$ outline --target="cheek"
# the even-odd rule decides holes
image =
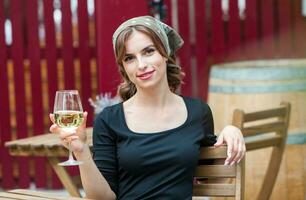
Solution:
[[[157,56],[155,57],[151,59],[150,58],[150,63],[154,64],[152,65],[158,65],[156,66],[163,67],[163,69],[166,65],[166,63],[167,59],[161,56]]]
[[[131,80],[133,76],[132,77],[133,71],[133,70],[131,66],[127,65],[126,64],[123,68],[124,72],[128,79],[132,81],[133,80]]]

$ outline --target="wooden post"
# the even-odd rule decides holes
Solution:
[[[43,120],[44,118],[42,96],[43,93],[42,88],[42,83],[40,61],[40,50],[38,30],[38,14],[37,10],[38,8],[38,4],[36,0],[29,0],[26,4],[26,22],[28,42],[27,54],[30,62],[31,82],[31,96],[33,124],[33,132],[35,135],[40,134],[44,132],[44,124]],[[35,173],[34,175],[35,179],[35,183],[38,188],[46,187],[46,167],[44,158],[35,158]]]
[[[5,35],[3,29],[5,21],[4,4],[0,3],[0,47],[1,45],[0,52],[0,109],[1,113],[0,128],[0,160],[1,170],[0,174],[2,175],[1,179],[2,179],[1,187],[6,188],[10,188],[14,185],[12,165],[12,159],[9,155],[8,150],[4,147],[4,143],[10,140],[11,136],[10,117],[11,117],[9,103],[8,77],[7,62],[8,58],[6,45],[5,40]]]
[[[22,33],[23,33],[22,26],[22,1],[16,0],[11,0],[10,3],[10,10],[12,25],[12,31],[13,29],[12,35],[13,41],[11,51],[13,63],[14,75],[14,82],[15,92],[14,94],[15,98],[16,120],[17,124],[16,125],[17,134],[17,138],[23,138],[28,136],[26,117],[26,110],[27,104],[26,106],[25,82],[25,78],[24,76],[25,72],[23,63],[24,55],[24,41]],[[29,164],[27,158],[18,158],[19,182],[19,187],[24,188],[29,187],[30,180],[29,171]]]

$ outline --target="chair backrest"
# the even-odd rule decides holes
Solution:
[[[200,196],[231,197],[235,197],[236,200],[242,200],[244,197],[244,159],[241,160],[240,163],[230,166],[231,165],[223,165],[224,161],[227,156],[227,146],[222,146],[217,148],[213,147],[201,147],[200,154],[200,160],[195,172],[195,180],[193,190],[193,195],[195,200]]]
[[[257,198],[259,200],[268,200],[272,192],[274,185],[280,166],[286,142],[287,136],[288,126],[290,115],[290,111],[291,107],[289,102],[282,102],[281,105],[275,108],[267,109],[254,112],[245,113],[243,110],[235,110],[233,117],[233,124],[242,130],[246,143],[246,147],[247,151],[255,150],[263,148],[272,147],[272,152],[269,163],[268,167],[265,174],[264,180]]]

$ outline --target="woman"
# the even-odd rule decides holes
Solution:
[[[237,163],[244,156],[245,150],[244,140],[239,129],[232,126],[225,127],[219,136],[217,142],[214,133],[212,115],[208,105],[199,100],[180,96],[174,93],[181,83],[183,75],[181,68],[175,64],[175,52],[183,45],[183,40],[172,28],[149,16],[143,16],[128,20],[119,26],[113,36],[113,42],[115,55],[123,81],[118,90],[123,102],[106,108],[96,118],[93,131],[93,157],[85,143],[86,139],[84,132],[86,120],[76,133],[64,133],[54,124],[50,127],[51,132],[59,133],[63,144],[67,147],[67,141],[72,140],[72,147],[75,157],[84,163],[79,167],[83,186],[88,198],[99,199],[186,199],[192,199],[193,174],[198,161],[200,145],[212,145],[219,146],[227,142],[229,155],[225,162],[226,166]],[[52,114],[50,118],[54,122]],[[84,113],[86,119],[87,113]]]

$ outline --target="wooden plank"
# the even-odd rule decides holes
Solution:
[[[71,4],[70,0],[61,0],[61,10],[62,14],[61,29],[62,42],[61,55],[63,61],[64,83],[64,89],[76,89],[76,79],[75,77],[76,73],[74,63],[74,53],[73,44],[72,21]],[[57,176],[53,176],[53,188],[61,188],[62,186],[59,181]],[[68,169],[74,171],[76,170],[74,169]]]
[[[285,116],[286,112],[287,112],[287,108],[285,107],[280,107],[282,108],[268,109],[263,111],[251,112],[244,115],[244,122],[248,122],[257,120],[261,120],[274,117],[278,117]]]
[[[283,122],[270,122],[272,123],[267,123],[259,125],[256,125],[248,127],[244,127],[242,130],[243,135],[245,136],[249,136],[260,135],[265,133],[276,132],[282,131],[286,126]]]
[[[87,5],[87,1],[82,0],[78,0],[78,23],[79,41],[78,56],[80,61],[81,71],[81,92],[80,90],[83,108],[86,112],[88,110],[89,114],[87,118],[88,122],[94,121],[93,120],[93,116],[91,111],[92,109],[89,104],[88,100],[91,96],[92,92],[91,83],[90,62],[90,56],[89,35],[89,27],[88,20]]]
[[[53,1],[47,0],[43,0],[44,25],[45,31],[45,46],[44,57],[46,61],[47,71],[47,84],[48,90],[47,94],[48,104],[48,111],[46,112],[52,113],[53,111],[54,100],[55,94],[58,89],[59,85],[58,81],[57,72],[58,67],[57,64],[57,56],[56,41],[55,24],[53,16],[54,9],[53,6]],[[51,176],[54,183],[55,180],[59,186],[59,180],[55,178],[56,174],[52,171],[51,172],[47,174],[47,179],[51,181]],[[47,166],[47,170],[51,168]],[[51,124],[51,122],[49,122],[49,127]]]
[[[234,61],[243,58],[242,54],[241,43],[241,35],[242,37],[240,26],[241,28],[239,13],[238,4],[238,0],[232,0],[230,1],[229,2],[229,14],[228,29],[227,34],[228,32],[227,57],[227,61]]]
[[[306,21],[304,16],[302,16],[302,8],[303,0],[296,0],[294,1],[293,2],[294,6],[293,10],[294,26],[294,31],[293,35],[294,39],[294,50],[295,57],[299,57],[304,58],[306,55],[306,43],[305,39],[306,31]]]
[[[15,156],[28,156],[26,157],[33,156],[38,156],[51,157],[55,156],[60,157],[66,157],[68,156],[68,152],[65,148],[61,147],[55,147],[51,148],[43,146],[43,147],[30,148],[32,147],[30,146],[26,147],[12,146],[14,147],[10,147],[9,151],[10,155]]]
[[[227,156],[227,148],[226,146],[222,146],[217,148],[213,147],[201,147],[200,152],[200,159],[209,159],[226,158]]]
[[[69,196],[69,197],[59,195],[42,191],[37,191],[22,189],[15,189],[8,191],[11,193],[27,195],[29,196],[42,197],[46,199],[63,200],[68,200],[66,199],[73,200],[77,200],[81,199],[86,200],[86,198],[81,198]]]
[[[162,21],[165,23],[171,26],[172,26],[172,16],[173,18],[172,11],[172,0],[164,0],[164,4],[166,7],[166,18]]]
[[[1,183],[1,187],[6,188],[11,188],[14,184],[12,166],[12,159],[8,153],[8,149],[4,147],[4,142],[11,140],[11,135],[10,118],[11,116],[9,108],[9,98],[8,81],[7,58],[8,60],[7,50],[7,46],[5,42],[5,38],[4,23],[5,23],[4,4],[0,2],[0,47],[1,45],[0,52],[0,108],[1,112],[0,129],[0,163],[1,169],[0,173],[2,182]]]
[[[30,197],[22,194],[17,194],[5,192],[1,192],[0,195],[1,199],[5,199],[20,200],[30,200],[28,199],[35,200],[45,200],[45,198],[40,197],[36,197],[32,196],[29,198]]]
[[[7,142],[5,144],[6,147],[10,147],[16,145],[21,146],[25,146],[30,145],[35,147],[36,146],[47,145],[51,147],[54,143],[58,145],[59,145],[60,141],[60,140],[56,134],[43,134],[39,135],[33,136],[32,137],[15,140]]]
[[[265,1],[260,1],[261,7],[260,6],[261,16],[261,34],[262,32],[261,39],[261,52],[263,53],[263,57],[268,58],[272,58],[274,57],[274,53],[276,49],[275,46],[275,35],[276,37],[275,30],[275,26],[274,9],[275,7],[274,0],[263,0]]]
[[[246,12],[245,19],[243,25],[244,29],[245,41],[244,45],[245,53],[248,59],[253,59],[258,58],[259,48],[259,44],[258,40],[259,36],[259,20],[257,15],[258,7],[258,0],[247,0],[246,3],[246,9],[245,14]]]
[[[115,95],[117,91],[117,87],[120,82],[119,73],[118,75],[117,68],[113,52],[112,39],[113,33],[120,24],[125,20],[136,16],[147,15],[148,13],[147,1],[139,0],[135,0],[132,5],[130,0],[121,0],[119,5],[117,1],[95,1],[95,11],[96,33],[97,55],[97,62],[99,77],[99,92],[111,92]],[[113,12],[108,12],[111,10]]]
[[[35,147],[38,146],[44,145],[51,148],[55,146],[61,146],[60,141],[60,140],[57,134],[51,133],[45,133],[43,134],[34,136],[27,138],[20,139],[6,142],[4,146],[10,148],[14,146],[25,146],[30,145]],[[92,127],[87,127],[89,128],[86,128],[87,137],[87,141],[90,146],[92,146]]]
[[[283,138],[280,136],[277,135],[272,137],[259,138],[255,140],[246,141],[246,150],[249,151],[258,149],[263,148],[274,146],[278,146],[279,145],[283,142]]]
[[[28,45],[27,52],[30,63],[31,77],[31,99],[32,105],[33,127],[33,132],[35,135],[44,133],[44,124],[43,120],[44,118],[42,96],[42,83],[40,61],[40,50],[38,30],[38,7],[37,0],[29,0],[26,4],[26,14],[27,12],[26,19],[27,33],[28,39],[27,37]],[[35,158],[35,172],[34,176],[36,187],[40,188],[41,187],[46,187],[46,173],[45,158]]]
[[[222,165],[201,165],[196,168],[195,175],[193,176],[200,177],[222,177],[226,178],[235,177],[236,175],[236,166]]]
[[[28,136],[27,126],[26,121],[26,107],[25,84],[23,60],[24,58],[24,47],[22,21],[21,22],[22,17],[23,9],[22,5],[23,1],[17,0],[12,0],[10,4],[10,13],[12,24],[12,34],[13,40],[12,47],[11,51],[14,69],[14,78],[15,98],[16,118],[17,124],[16,128],[17,132],[17,138],[23,138]],[[19,187],[28,187],[30,182],[29,171],[29,164],[27,158],[18,158],[19,184],[18,182]]]
[[[64,63],[64,77],[65,89],[75,89],[75,72],[73,60],[73,43],[72,38],[73,40],[72,34],[72,30],[71,11],[71,7],[70,0],[61,0],[62,24],[61,22],[63,44],[61,53]]]
[[[193,190],[193,196],[234,196],[235,194],[235,184],[206,184],[204,185],[194,185]]]
[[[221,0],[213,0],[215,1],[211,1],[211,35],[212,41],[211,45],[213,61],[215,63],[220,62],[224,60],[225,48],[224,28],[224,23],[222,17],[223,13],[222,12],[221,4]]]
[[[245,192],[245,161],[245,157],[243,157],[240,162],[240,163],[236,165],[236,181],[235,179],[236,184],[235,191],[236,199],[239,200],[244,200]]]
[[[189,96],[193,95],[192,92],[192,88],[191,59],[192,55],[191,50],[190,32],[189,13],[189,6],[188,1],[182,0],[178,0],[178,31],[184,41],[184,45],[178,52],[179,59],[180,61],[180,65],[185,73],[184,82],[186,83],[181,87],[181,91],[183,95]]]
[[[49,108],[49,112],[53,112],[53,109],[55,93],[58,88],[57,68],[57,64],[56,59],[57,61],[56,50],[55,29],[55,27],[53,15],[54,8],[53,7],[53,2],[48,0],[44,0],[43,2],[44,10],[44,16],[45,38],[45,51],[44,55],[47,62],[47,72],[48,86]]]
[[[293,28],[293,23],[291,15],[293,15],[292,10],[293,5],[293,1],[289,0],[278,0],[278,7],[277,5],[278,11],[278,25],[279,23],[278,36],[277,50],[279,53],[279,57],[283,58],[284,57],[293,57],[293,52],[294,52],[292,36],[293,31],[292,26]]]
[[[209,66],[207,62],[208,53],[207,30],[207,25],[208,27],[206,16],[206,6],[205,1],[201,0],[195,0],[195,25],[196,23],[195,29],[196,33],[195,34],[196,39],[195,37],[196,42],[195,47],[195,52],[197,67],[198,92],[198,96],[205,100],[207,100],[208,91],[209,71]]]

